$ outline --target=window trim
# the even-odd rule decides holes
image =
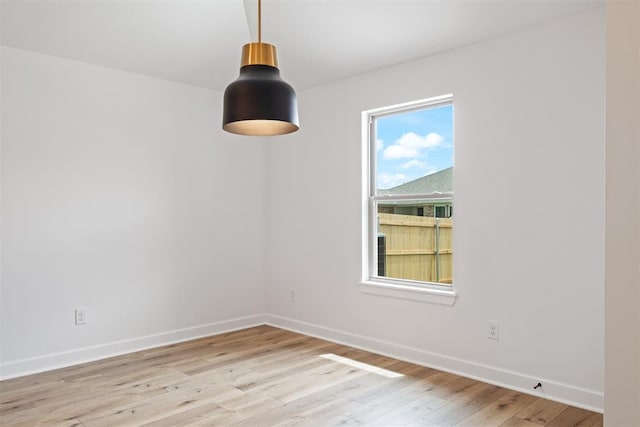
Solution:
[[[453,103],[453,95],[449,94],[407,103],[369,110],[362,112],[362,198],[363,219],[362,242],[362,278],[360,282],[360,291],[368,294],[449,305],[454,305],[457,294],[453,285],[445,285],[437,283],[417,281],[375,276],[370,273],[376,271],[376,250],[373,246],[377,244],[377,220],[375,204],[382,201],[389,200],[441,199],[446,197],[453,198],[453,193],[434,193],[426,196],[421,194],[385,195],[376,195],[376,175],[377,167],[375,160],[376,141],[374,123],[377,118],[406,113],[427,108],[448,105]]]

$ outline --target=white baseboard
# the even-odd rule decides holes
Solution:
[[[265,315],[256,315],[237,318],[181,329],[88,347],[26,359],[6,362],[0,365],[0,379],[3,380],[37,373],[107,358],[185,341],[238,330],[265,324]]]
[[[603,412],[603,394],[597,391],[589,390],[536,377],[474,362],[450,357],[406,346],[296,320],[274,315],[266,315],[266,323],[272,326],[312,336],[417,364],[456,374],[521,392],[601,413]],[[544,387],[535,390],[531,387],[540,381]]]

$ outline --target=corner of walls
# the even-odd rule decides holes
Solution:
[[[2,307],[2,376],[12,376],[260,323],[264,312],[266,219],[264,215],[266,153],[263,142],[237,138],[220,130],[221,92],[2,46]],[[89,322],[82,326],[74,326],[74,308],[87,308]]]

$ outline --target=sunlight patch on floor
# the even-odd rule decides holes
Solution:
[[[369,372],[389,378],[396,378],[403,377],[404,375],[368,364],[351,359],[340,356],[331,353],[327,353],[319,356],[319,357],[336,362],[340,363]]]

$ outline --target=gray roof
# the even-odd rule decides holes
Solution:
[[[449,167],[449,168],[433,173],[386,190],[379,190],[377,194],[418,194],[440,192],[442,193],[453,192],[453,167]]]

